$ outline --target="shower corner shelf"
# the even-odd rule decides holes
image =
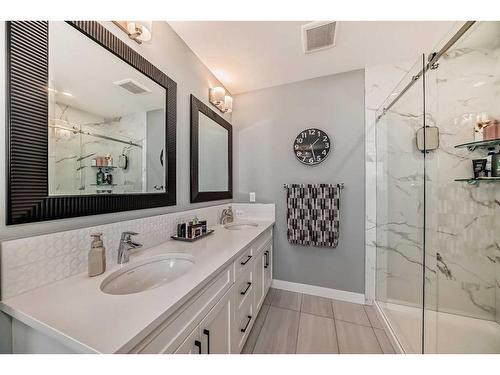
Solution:
[[[486,182],[490,183],[495,182],[500,182],[500,177],[483,177],[479,178],[458,178],[453,181],[463,182],[467,182],[468,184],[475,185],[480,183],[478,182]]]
[[[454,146],[456,148],[466,148],[470,151],[473,151],[478,148],[486,148],[495,146],[500,145],[500,138],[496,138],[496,139],[487,140],[470,142],[461,144]]]

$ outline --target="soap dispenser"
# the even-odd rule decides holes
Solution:
[[[91,277],[99,275],[105,272],[106,266],[106,262],[105,249],[103,245],[102,233],[91,234],[92,239],[91,248],[88,255],[88,276]]]

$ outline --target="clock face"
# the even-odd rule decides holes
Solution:
[[[314,128],[310,128],[299,133],[295,139],[293,147],[295,155],[300,162],[307,165],[316,165],[322,162],[327,156],[332,146],[328,135],[322,130]]]

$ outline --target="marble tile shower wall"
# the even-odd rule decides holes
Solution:
[[[500,322],[500,195],[500,186],[496,184],[483,184],[471,186],[453,179],[472,175],[472,159],[485,157],[485,150],[471,152],[466,149],[455,149],[454,145],[473,140],[473,131],[476,114],[483,112],[500,119],[500,46],[484,42],[482,49],[465,47],[460,43],[442,58],[439,68],[428,72],[426,90],[427,124],[440,127],[440,147],[426,156],[426,173],[424,177],[422,154],[414,147],[415,131],[422,123],[422,108],[417,103],[419,97],[403,99],[384,119],[389,126],[380,134],[387,147],[377,147],[378,172],[377,179],[377,291],[383,291],[382,301],[422,306],[421,279],[422,275],[423,201],[423,181],[426,177],[426,308]],[[384,196],[386,205],[381,207]],[[376,146],[385,146],[381,142]]]
[[[444,55],[438,69],[429,72],[426,100],[428,123],[439,126],[441,135],[439,149],[431,155],[427,165],[428,219],[429,223],[427,252],[434,260],[438,292],[436,302],[440,310],[490,320],[498,320],[498,305],[499,289],[498,268],[500,264],[500,248],[498,218],[500,214],[500,186],[496,184],[481,184],[474,186],[454,181],[455,178],[472,176],[472,159],[485,158],[486,150],[471,151],[454,148],[455,145],[473,140],[473,131],[477,114],[485,112],[496,119],[500,118],[500,46],[498,42],[499,22],[482,22],[460,43]],[[475,46],[474,38],[483,38],[479,48]]]
[[[403,77],[408,73],[413,63],[412,61],[402,61],[402,62],[386,65],[371,67],[365,69],[365,175],[365,200],[366,204],[365,211],[365,247],[366,251],[365,262],[365,297],[368,303],[375,300],[377,292],[382,299],[385,299],[384,292],[386,288],[385,286],[376,290],[376,262],[385,263],[386,261],[381,253],[377,259],[376,248],[377,233],[376,229],[377,203],[377,193],[376,189],[377,177],[377,162],[376,133],[375,129],[376,119],[376,113],[378,109]],[[383,211],[383,206],[379,208]]]
[[[177,223],[192,219],[195,215],[208,221],[209,226],[216,224],[221,211],[224,205],[219,205],[186,211],[91,227],[2,242],[1,247],[1,298],[5,299],[39,287],[87,271],[87,256],[90,245],[90,233],[102,232],[106,249],[106,254],[108,265],[116,264],[117,256],[117,250],[121,234],[125,231],[134,231],[139,233],[137,240],[143,244],[143,250],[168,240],[175,233]]]

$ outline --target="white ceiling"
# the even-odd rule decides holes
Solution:
[[[177,21],[168,23],[233,95],[244,92],[317,77],[383,64],[417,58],[421,52],[431,52],[436,45],[449,35],[450,30],[457,27],[460,23],[450,22],[408,21],[394,22],[339,21],[336,47],[316,53],[304,54],[302,50],[301,26],[309,21],[286,22],[248,21]]]

